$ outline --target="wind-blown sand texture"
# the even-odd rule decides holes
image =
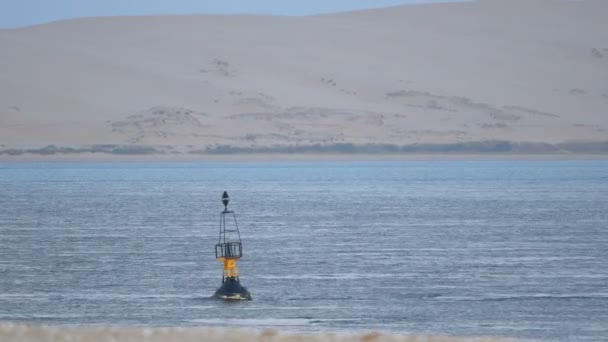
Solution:
[[[608,153],[608,0],[481,0],[472,2],[416,5],[325,15],[294,17],[239,15],[210,15],[111,17],[76,19],[23,28],[0,30],[0,153],[7,155],[54,145],[39,155],[62,153],[61,148],[107,153],[114,148],[148,148],[150,153],[319,152],[434,152],[485,152],[546,152]],[[401,146],[417,146],[438,145],[428,148],[399,150]],[[558,144],[579,141],[575,147]]]
[[[203,341],[208,342],[239,342],[243,341],[262,342],[414,342],[505,342],[514,340],[509,340],[487,337],[467,337],[385,335],[377,333],[359,334],[315,334],[295,335],[281,334],[274,331],[233,330],[201,328],[142,328],[108,327],[58,327],[6,324],[0,324],[0,339],[4,342],[20,342],[24,341],[37,342],[51,341],[55,342],[74,341],[86,342],[90,341],[101,342],[109,341],[114,342],[128,341],[165,342],[171,341],[176,342]]]

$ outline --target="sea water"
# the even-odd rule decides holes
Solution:
[[[0,321],[71,325],[202,326],[273,328],[290,332],[353,332],[374,330],[395,333],[503,336],[546,341],[608,341],[608,161],[533,162],[529,161],[450,162],[272,163],[0,163]],[[242,282],[255,298],[250,302],[228,303],[209,298],[221,283],[222,264],[215,260],[214,248],[218,235],[222,191],[227,190],[232,198],[228,208],[236,211],[245,255],[238,263]]]

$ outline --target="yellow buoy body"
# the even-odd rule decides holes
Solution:
[[[223,273],[224,277],[237,277],[239,274],[238,270],[237,263],[238,258],[226,258],[222,257],[217,259],[220,260],[218,261],[223,262],[224,267],[223,269]]]

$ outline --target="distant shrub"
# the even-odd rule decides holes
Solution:
[[[158,154],[162,152],[153,147],[149,146],[131,145],[126,145],[113,148],[111,151],[112,154],[123,155],[141,155]]]

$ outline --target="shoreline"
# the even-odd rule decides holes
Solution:
[[[518,153],[506,154],[477,153],[465,154],[325,154],[321,153],[315,154],[283,154],[279,153],[243,154],[181,154],[119,155],[92,153],[83,153],[79,154],[61,154],[45,155],[25,154],[16,156],[0,155],[0,163],[29,163],[64,162],[68,163],[75,162],[211,162],[356,162],[411,161],[603,161],[608,160],[608,155],[604,154],[522,154]]]
[[[447,144],[418,144],[408,145],[343,143],[324,145],[319,144],[294,146],[239,147],[226,145],[198,148],[191,146],[153,145],[125,145],[107,144],[72,146],[49,145],[42,147],[8,146],[0,144],[0,162],[115,162],[122,161],[145,162],[204,162],[208,161],[225,162],[233,161],[240,162],[304,161],[308,162],[323,161],[438,161],[455,160],[459,161],[496,160],[608,160],[608,141],[598,142],[566,142],[554,144],[542,143],[496,141],[492,140]]]

